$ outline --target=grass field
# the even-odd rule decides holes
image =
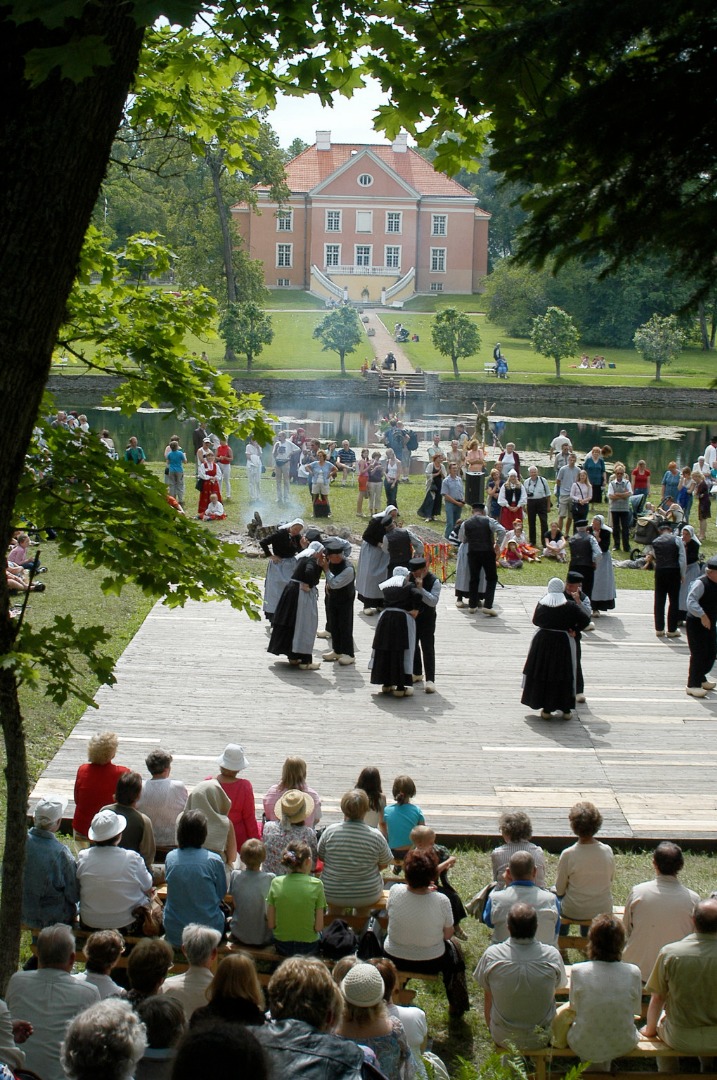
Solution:
[[[49,623],[55,614],[64,614],[69,606],[80,621],[104,623],[111,635],[109,650],[117,658],[141,624],[152,604],[136,588],[125,589],[120,597],[104,597],[99,587],[100,576],[57,557],[53,544],[45,543],[41,547],[43,563],[49,567],[46,593],[32,596],[29,613],[36,628]],[[489,940],[489,930],[470,918],[463,925],[468,935],[465,950],[472,1009],[461,1021],[449,1021],[442,985],[417,983],[417,1004],[426,1011],[434,1049],[452,1069],[461,1057],[477,1066],[491,1054],[492,1046],[482,1016],[482,995],[470,975]],[[60,710],[45,701],[40,690],[22,690],[21,699],[26,722],[31,780],[35,780],[84,711],[84,705],[72,701]],[[465,901],[490,879],[489,842],[478,849],[466,846],[457,850],[458,862],[450,877]],[[649,852],[618,853],[614,897],[616,904],[624,903],[631,884],[652,877]],[[222,533],[242,527],[251,516],[247,500],[247,486],[243,467],[234,467],[233,498],[227,503],[228,521],[198,526]],[[714,887],[716,864],[714,856],[687,853],[682,881],[706,897]],[[365,525],[356,515],[356,485],[332,485],[332,523],[361,531]],[[422,477],[413,477],[410,483],[400,487],[399,503],[405,523],[418,524],[415,510],[424,494]],[[547,564],[533,564],[513,574],[513,580],[532,585],[544,584],[556,568]],[[652,588],[651,574],[617,570],[618,588]],[[264,560],[236,559],[237,572],[263,577]],[[310,499],[307,488],[294,489],[307,523],[311,520]],[[271,506],[275,492],[269,471],[262,478],[263,502]],[[187,514],[196,512],[197,493],[188,481]],[[710,521],[706,554],[717,549],[714,523]],[[555,880],[556,855],[547,855],[548,883]],[[162,463],[150,462],[148,468],[161,476]],[[85,677],[84,686],[91,693],[96,687]],[[4,800],[0,799],[0,812],[3,816]]]

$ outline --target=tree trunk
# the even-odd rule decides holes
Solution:
[[[706,313],[704,301],[699,301],[698,306],[698,311],[699,325],[702,348],[704,351],[708,351],[710,347],[708,334]]]
[[[205,155],[211,176],[214,196],[222,237],[222,250],[225,273],[228,303],[237,303],[237,293],[233,262],[233,244],[227,209],[222,194],[220,181],[223,164],[223,151],[213,152],[211,148],[207,147]]]
[[[233,349],[228,345],[226,345],[224,357],[225,361],[233,364],[237,362],[237,358],[235,353]]]
[[[246,356],[247,360],[247,373],[251,372],[252,368],[253,359],[253,355],[251,352],[247,352]]]
[[[556,378],[561,378],[561,361],[560,357],[554,357],[555,366],[556,370]]]
[[[656,381],[661,381],[661,375],[662,361],[658,360],[656,363]]]
[[[14,521],[13,509],[24,460],[49,373],[53,349],[77,268],[81,249],[139,57],[144,31],[131,19],[130,7],[106,0],[82,6],[82,17],[72,20],[71,29],[47,30],[36,21],[16,25],[9,19],[7,6],[0,18],[0,65],[4,78],[0,148],[0,235],[3,240],[3,257],[0,264],[0,400],[3,404],[0,428],[0,543],[7,544]],[[0,698],[8,780],[7,839],[3,862],[3,889],[0,910],[0,990],[4,987],[17,962],[28,782],[23,730],[13,672],[0,668]],[[112,62],[76,84],[54,72],[34,88],[24,78],[25,55],[32,49],[54,48],[62,52],[69,43],[99,36],[109,43]],[[0,587],[0,659],[11,651],[13,642],[4,583]]]
[[[455,378],[458,379],[459,375],[458,362],[456,357],[452,355],[452,359],[453,373]]]
[[[342,350],[339,351],[341,370],[342,377],[346,375],[345,360],[345,352]]]

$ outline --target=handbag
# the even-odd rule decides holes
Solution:
[[[195,489],[199,492],[201,492],[203,488],[203,480],[199,478],[198,478],[195,483]]]

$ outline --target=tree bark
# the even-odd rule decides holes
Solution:
[[[223,164],[223,155],[221,151],[212,151],[211,147],[207,147],[205,153],[206,160],[210,171],[215,202],[222,238],[222,249],[227,291],[227,299],[230,304],[237,302],[237,293],[233,262],[233,244],[227,208],[222,194],[220,181]]]
[[[561,361],[560,357],[554,357],[555,364],[556,370],[556,378],[560,379],[561,375]]]
[[[50,31],[36,21],[17,26],[9,19],[7,7],[0,17],[0,67],[5,81],[0,111],[0,234],[3,249],[0,267],[0,399],[3,403],[0,427],[0,541],[6,546],[14,523],[13,508],[24,461],[50,369],[52,352],[78,265],[81,249],[140,53],[144,30],[130,18],[131,6],[107,0],[84,5],[82,17]],[[28,782],[23,728],[14,675],[0,668],[0,711],[5,744],[8,787],[7,823],[0,916],[0,991],[4,989],[18,956]],[[55,71],[35,87],[24,78],[25,55],[32,49],[58,49],[100,36],[109,46],[112,60],[76,84]],[[13,637],[4,585],[0,586],[0,657],[12,650]]]
[[[455,356],[452,356],[452,363],[454,376],[457,380],[459,377],[459,371],[457,359]]]
[[[704,301],[700,300],[698,304],[698,313],[700,333],[702,348],[704,351],[708,351],[710,346],[709,341],[705,306]]]

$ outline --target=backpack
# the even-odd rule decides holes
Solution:
[[[324,931],[322,935],[320,947],[321,954],[328,959],[336,960],[348,955],[355,954],[357,949],[358,941],[356,933],[344,920],[334,919]]]
[[[409,430],[409,437],[406,443],[406,449],[410,451],[416,451],[419,445],[417,436],[414,430]]]

